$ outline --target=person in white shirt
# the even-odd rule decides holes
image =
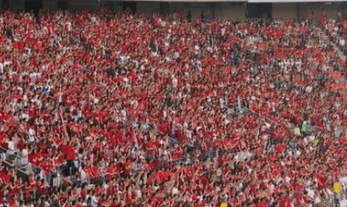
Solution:
[[[345,45],[345,40],[342,36],[339,41],[339,45],[342,49]]]
[[[0,63],[0,74],[3,74],[4,70],[4,65],[1,61]]]
[[[94,192],[92,196],[91,195],[92,205],[93,207],[97,207],[98,205],[98,199],[95,194],[96,194],[96,191],[92,191]]]
[[[3,64],[4,67],[8,66],[12,64],[12,61],[5,61]]]

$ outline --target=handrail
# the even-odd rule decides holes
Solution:
[[[264,116],[260,113],[257,113],[246,107],[241,107],[241,109],[245,109],[254,114],[259,116],[260,119],[262,119],[262,121],[267,122],[267,121],[270,122],[274,122],[276,121],[273,121]],[[280,123],[276,122],[277,126],[278,124]]]
[[[39,168],[42,172],[47,172],[44,170],[40,167],[35,165],[28,161],[32,166],[33,167]],[[5,150],[7,152],[9,149],[4,148],[6,147],[0,146],[0,149]],[[17,157],[15,158],[21,158],[15,154],[13,154]],[[13,165],[15,166],[14,162]],[[19,152],[17,151],[16,151],[14,152]],[[18,170],[20,170],[19,168]]]

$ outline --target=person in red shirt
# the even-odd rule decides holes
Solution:
[[[121,162],[122,169],[122,173],[123,177],[130,177],[131,173],[131,168],[133,163],[127,158],[126,159],[122,159],[122,164]]]
[[[39,177],[36,182],[36,192],[39,198],[42,195],[47,195],[48,191],[49,186],[50,187],[47,182],[43,179],[40,180]]]
[[[19,200],[18,202],[19,194],[15,194],[9,199],[9,203],[8,201],[10,207],[15,207],[19,206]]]
[[[307,13],[310,26],[311,24],[312,26],[314,19],[315,15],[311,7],[310,9]]]
[[[65,155],[67,162],[67,169],[66,171],[67,175],[73,175],[76,170],[74,163],[75,157],[76,159],[75,148],[75,144],[71,143],[64,145],[61,146],[61,150]]]
[[[325,25],[327,20],[327,17],[325,12],[324,9],[322,9],[320,14],[320,18],[322,25]]]
[[[247,205],[264,206],[268,200],[283,198],[281,205],[290,205],[293,201],[292,192],[303,190],[302,185],[296,176],[305,175],[305,181],[309,181],[313,172],[338,175],[344,168],[338,169],[343,160],[345,141],[333,135],[336,128],[345,129],[343,93],[345,86],[343,69],[347,66],[334,50],[323,45],[335,44],[322,37],[322,32],[312,33],[309,25],[303,22],[258,20],[210,21],[206,24],[198,19],[197,24],[190,24],[182,20],[181,14],[165,17],[155,13],[153,23],[142,16],[125,12],[114,15],[109,13],[106,7],[98,11],[83,11],[74,13],[71,17],[59,11],[42,18],[42,25],[37,25],[31,20],[32,14],[4,12],[4,33],[0,38],[0,61],[3,75],[0,94],[3,98],[0,108],[0,120],[1,124],[0,145],[22,150],[23,142],[16,139],[23,135],[33,139],[29,161],[49,171],[46,159],[56,160],[56,170],[66,161],[70,169],[75,159],[79,159],[83,170],[93,181],[105,173],[107,179],[115,178],[116,182],[109,187],[111,194],[119,192],[113,205],[139,204],[153,206],[194,205],[220,205],[222,193],[235,206]],[[304,121],[312,123],[311,136],[293,137],[291,127]],[[64,206],[75,205],[76,190],[58,191]],[[319,185],[326,194],[331,184],[327,176],[319,176]],[[1,172],[2,182],[8,182],[16,174],[16,170]],[[172,196],[169,187],[172,181],[178,182],[177,191],[184,192]],[[327,23],[330,38],[334,40],[336,23]],[[63,177],[64,186],[72,185],[69,168]],[[105,197],[99,196],[94,200],[95,205],[105,205]],[[155,53],[146,49],[150,44],[162,51]],[[192,139],[196,140],[198,148],[186,147]],[[98,186],[90,190],[103,194],[102,188]],[[309,21],[314,20],[314,12],[308,14]],[[344,31],[346,26],[340,23],[339,32]],[[315,139],[319,139],[318,147],[312,147]],[[263,193],[263,188],[272,188],[269,192]],[[58,21],[62,24],[61,28],[53,23]],[[10,31],[11,35],[6,35],[6,26]],[[294,147],[286,147],[291,140]],[[138,173],[130,173],[135,166]],[[173,136],[166,141],[162,136]],[[51,144],[59,150],[50,150]],[[339,123],[330,121],[339,118]],[[82,44],[74,43],[78,38]],[[81,147],[80,154],[74,152]],[[6,139],[14,141],[5,143]]]

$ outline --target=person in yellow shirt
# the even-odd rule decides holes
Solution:
[[[227,207],[227,204],[225,203],[221,203],[221,206],[219,207]]]
[[[297,125],[296,125],[294,130],[294,134],[297,136],[301,136],[300,127]]]
[[[341,192],[342,188],[341,184],[339,182],[335,182],[334,185],[334,192],[337,194]]]

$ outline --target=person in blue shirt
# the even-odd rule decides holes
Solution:
[[[205,16],[206,21],[207,20],[211,20],[212,18],[212,14],[211,16],[210,12],[209,10]]]

